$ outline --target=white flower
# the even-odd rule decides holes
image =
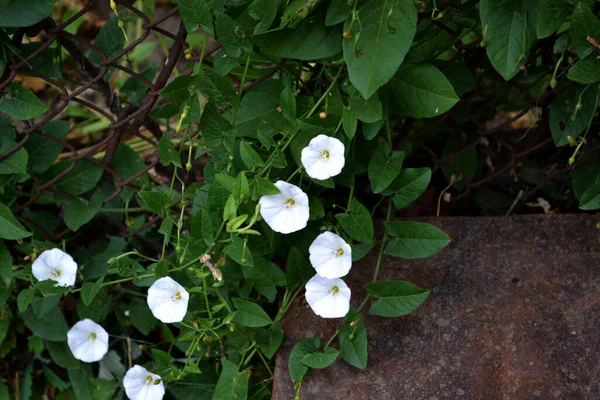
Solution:
[[[340,174],[345,164],[345,156],[344,158],[345,147],[343,143],[338,139],[321,134],[312,139],[307,147],[304,148],[301,153],[301,161],[307,173],[311,178],[319,180],[325,180],[336,175]]]
[[[46,250],[36,258],[32,265],[32,275],[40,281],[53,280],[57,282],[57,286],[72,286],[75,284],[78,265],[77,264],[70,255],[57,248]]]
[[[306,291],[306,300],[313,311],[318,315],[324,318],[339,318],[343,317],[348,313],[350,304],[351,292],[345,282],[339,278],[329,279],[316,275],[308,281],[305,287]]]
[[[75,358],[84,362],[90,363],[101,360],[108,351],[108,344],[109,336],[107,332],[98,324],[89,319],[85,319],[76,323],[67,333],[68,345]]]
[[[189,294],[184,287],[169,277],[164,277],[155,281],[151,286],[148,291],[147,303],[154,316],[163,323],[170,323],[181,322],[184,318],[188,308]]]
[[[149,372],[146,369],[139,365],[135,365],[127,371],[126,375],[124,376],[123,383],[127,397],[132,400],[158,400],[162,399],[165,393],[165,389],[164,384],[160,376]]]
[[[337,278],[347,275],[350,270],[352,263],[351,247],[339,236],[331,232],[324,232],[314,240],[309,249],[310,254],[309,258],[313,267],[320,276],[330,279]]]
[[[281,192],[275,195],[262,196],[259,201],[261,215],[268,225],[276,232],[286,234],[298,231],[306,227],[309,216],[309,207],[308,196],[298,187],[283,181],[279,181],[274,184]]]

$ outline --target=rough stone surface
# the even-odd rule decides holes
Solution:
[[[600,399],[600,231],[595,227],[600,217],[588,215],[544,215],[497,218],[442,218],[427,220],[452,236],[454,242],[433,257],[423,260],[405,260],[384,256],[380,279],[407,280],[421,287],[431,288],[431,296],[420,309],[408,316],[397,318],[366,317],[369,344],[368,370],[362,372],[339,359],[328,369],[309,371],[302,386],[302,400],[338,399],[351,400],[421,399],[426,400],[461,399],[545,399]],[[342,320],[320,320],[299,298],[283,322],[286,339],[277,358],[273,398],[277,400],[293,400],[296,392],[288,374],[287,361],[293,345],[303,338],[319,333],[324,344]],[[354,266],[347,280],[353,291],[352,304],[357,307],[366,295],[360,285],[371,281],[377,250]]]

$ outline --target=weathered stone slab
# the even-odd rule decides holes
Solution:
[[[366,317],[365,321],[369,339],[369,358],[367,371],[361,371],[339,360],[328,369],[308,372],[302,387],[302,400],[473,399],[600,399],[600,231],[595,227],[600,217],[588,215],[542,215],[498,218],[443,218],[427,220],[453,236],[452,244],[431,258],[423,260],[403,260],[391,257],[384,258],[381,268],[381,279],[407,280],[432,291],[431,296],[421,308],[409,316],[397,318]],[[287,360],[294,343],[319,332],[323,344],[342,320],[325,320],[315,316],[301,298],[283,321],[286,339],[277,360],[273,399],[294,400],[295,391],[288,374]],[[347,280],[353,291],[352,304],[357,307],[366,295],[360,284],[370,282],[376,260],[376,251],[354,266]]]

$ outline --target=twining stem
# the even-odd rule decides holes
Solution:
[[[242,77],[240,83],[238,94],[238,101],[242,101],[241,100],[243,94],[243,90],[251,60],[252,53],[249,52],[247,57],[245,66]],[[237,117],[238,108],[234,108],[233,110],[232,117],[232,126],[235,126]]]

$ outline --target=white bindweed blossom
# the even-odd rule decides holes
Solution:
[[[188,308],[189,294],[184,287],[169,277],[164,277],[155,281],[151,286],[148,291],[147,303],[154,316],[163,323],[170,323],[181,322],[184,318]]]
[[[351,247],[339,236],[331,232],[324,232],[315,239],[309,248],[309,258],[312,266],[320,276],[330,279],[339,278],[348,274],[352,265],[352,258]]]
[[[319,180],[325,180],[336,175],[340,174],[345,164],[345,156],[344,158],[345,146],[341,141],[333,137],[321,134],[312,139],[307,147],[304,148],[301,153],[301,161],[307,173],[311,178]]]
[[[77,264],[70,255],[57,248],[46,250],[36,258],[32,265],[32,275],[40,281],[53,280],[57,282],[57,286],[72,286],[75,284],[77,272]]]
[[[165,388],[161,376],[151,373],[140,365],[135,365],[129,369],[123,379],[123,384],[127,397],[131,400],[158,400],[162,399],[165,393]]]
[[[109,336],[105,329],[90,319],[85,319],[78,322],[68,331],[67,336],[68,345],[75,358],[88,363],[100,361],[108,351],[108,346]]]
[[[274,184],[280,190],[280,194],[263,196],[259,200],[260,207],[260,214],[273,231],[286,234],[298,231],[306,227],[309,216],[309,205],[308,196],[298,187],[283,181],[279,181]]]
[[[338,278],[333,279],[329,279],[316,275],[308,281],[305,287],[306,291],[305,297],[312,310],[319,316],[326,318],[339,318],[343,317],[348,313],[350,305],[351,291],[344,281]]]

